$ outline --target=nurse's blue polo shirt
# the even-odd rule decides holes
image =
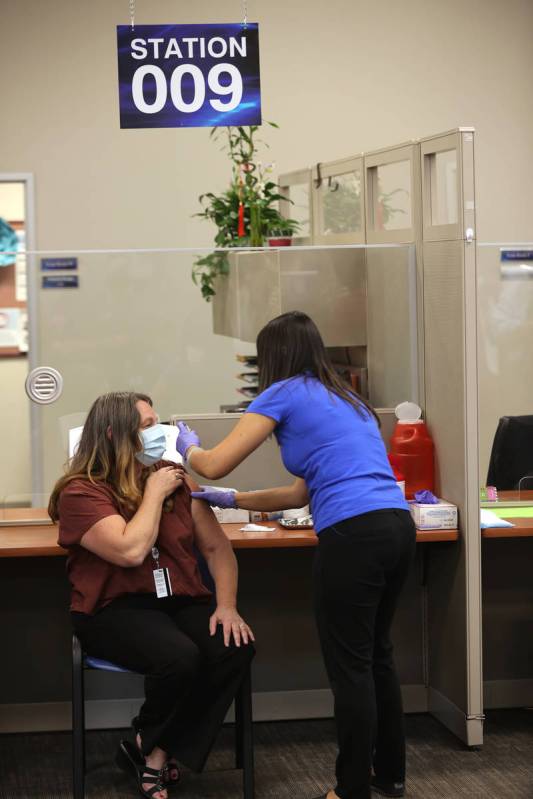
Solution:
[[[245,412],[258,414],[271,418],[276,422],[275,435],[280,446],[283,462],[289,472],[304,479],[308,488],[315,529],[319,532],[335,523],[360,514],[383,509],[395,509],[408,510],[408,506],[397,484],[388,461],[384,444],[374,417],[363,406],[360,413],[347,402],[326,389],[321,382],[311,376],[298,376],[272,384],[253,401]]]

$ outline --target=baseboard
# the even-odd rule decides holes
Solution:
[[[528,707],[533,706],[533,679],[517,679],[513,680],[493,680],[484,682],[484,705],[485,709]]]
[[[479,718],[467,718],[466,713],[440,692],[430,687],[428,690],[428,711],[461,740],[468,746],[481,746],[483,743],[483,721]]]
[[[255,721],[273,721],[297,719],[328,718],[333,717],[333,698],[329,689],[286,691],[253,693],[253,709]],[[53,703],[41,703],[0,705],[0,733],[58,731],[71,730],[71,706],[69,702],[57,702]],[[110,699],[108,700],[87,700],[86,705],[86,728],[91,729],[107,729],[128,727],[142,700],[138,699]],[[424,685],[408,685],[402,687],[405,712],[410,713],[424,712],[428,710],[427,691]],[[225,721],[232,722],[234,717],[232,707]]]

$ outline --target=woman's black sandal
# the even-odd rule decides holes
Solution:
[[[136,781],[140,795],[148,799],[153,799],[155,794],[166,789],[163,783],[163,769],[159,770],[146,766],[145,761],[138,749],[135,745],[123,739],[120,743],[116,758],[117,765],[123,770],[132,774]],[[143,788],[143,784],[152,786],[147,789]]]
[[[165,786],[171,787],[177,785],[180,781],[181,776],[178,764],[174,758],[170,758],[165,765],[163,769],[163,781]],[[176,772],[177,776],[171,778],[171,772]]]

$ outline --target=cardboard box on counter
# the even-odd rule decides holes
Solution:
[[[410,502],[410,511],[417,528],[422,530],[427,529],[453,529],[457,528],[458,521],[457,510],[456,506],[440,498],[438,504],[429,504]]]
[[[250,516],[249,511],[241,509],[226,508],[222,509],[217,507],[211,507],[219,523],[242,523],[240,522],[248,523],[250,520]]]
[[[253,511],[249,512],[250,517],[250,521],[254,523],[261,523],[269,521],[277,521],[283,517],[283,513],[281,511],[273,512]]]

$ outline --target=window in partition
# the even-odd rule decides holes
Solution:
[[[411,166],[410,161],[405,160],[376,166],[377,190],[377,199],[374,210],[374,229],[387,231],[408,229],[412,227],[411,196]]]
[[[434,226],[442,225],[457,224],[458,220],[457,162],[457,151],[453,149],[430,154],[428,157],[430,161],[430,176],[431,190],[430,194],[431,202],[431,221]]]
[[[4,220],[7,230],[11,229],[16,241],[13,250],[18,250],[17,255],[4,253],[0,263],[0,357],[20,356],[28,352],[27,312],[26,261],[24,252],[26,248],[25,239],[25,183],[21,181],[2,180],[0,175],[0,218]]]
[[[298,238],[303,238],[311,236],[310,191],[309,182],[293,184],[286,188],[282,187],[282,193],[287,196],[291,201],[290,207],[287,209],[289,217],[299,222],[300,228],[297,234]]]
[[[356,169],[349,172],[324,178],[319,189],[321,194],[319,202],[320,212],[320,232],[324,235],[340,234],[358,232],[362,231],[362,187],[361,170]]]

